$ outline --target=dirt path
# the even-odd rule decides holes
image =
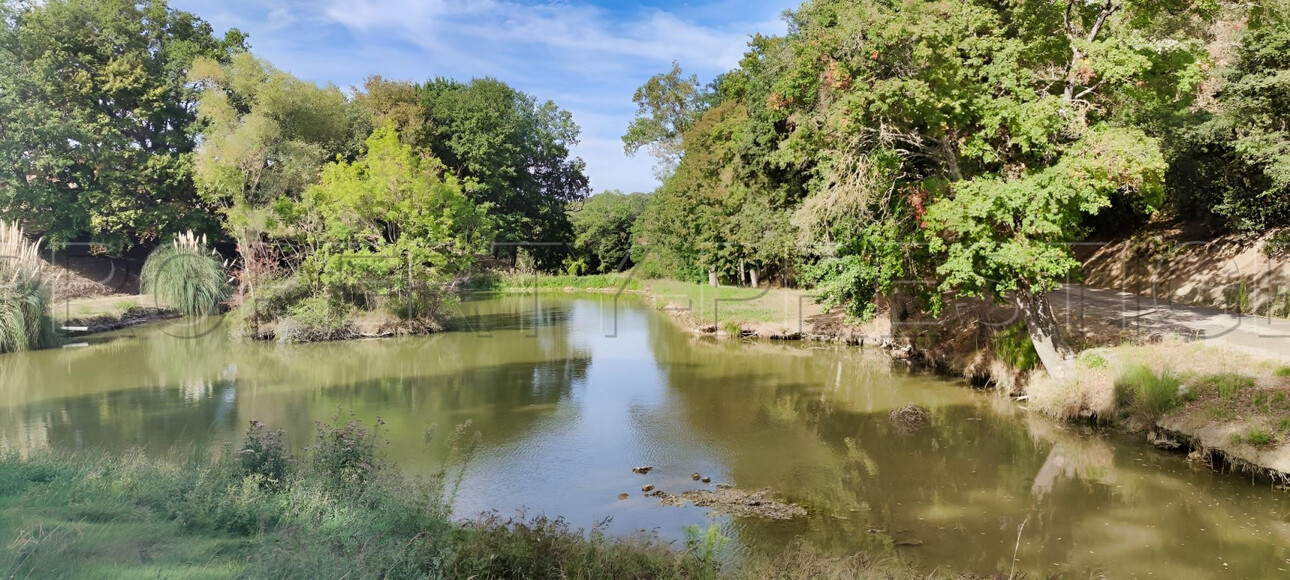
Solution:
[[[1079,326],[1086,317],[1095,317],[1119,326],[1127,332],[1142,336],[1177,336],[1186,340],[1202,341],[1213,346],[1233,349],[1263,358],[1290,361],[1290,320],[1238,314],[1212,308],[1184,305],[1111,289],[1091,288],[1071,283],[1049,295],[1056,316]]]

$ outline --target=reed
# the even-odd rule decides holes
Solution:
[[[56,346],[57,338],[50,315],[51,297],[51,280],[39,255],[40,241],[28,241],[21,227],[17,225],[0,221],[0,353],[16,352]]]
[[[170,244],[160,246],[149,255],[140,273],[141,290],[151,295],[158,301],[174,308],[186,316],[214,314],[230,294],[227,276],[220,257],[214,250],[208,249],[205,236],[198,237],[191,231],[187,231]]]

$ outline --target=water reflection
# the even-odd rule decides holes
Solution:
[[[656,312],[607,297],[527,296],[464,303],[458,331],[420,338],[295,346],[230,342],[218,333],[181,341],[161,326],[117,333],[81,349],[0,357],[0,446],[17,451],[140,447],[161,453],[173,446],[207,446],[236,439],[251,418],[285,428],[293,444],[306,444],[315,424],[343,408],[364,419],[385,418],[391,457],[409,470],[431,472],[446,458],[441,436],[467,420],[480,435],[480,452],[467,472],[457,510],[462,517],[491,508],[560,514],[582,527],[612,515],[612,533],[652,529],[667,537],[679,537],[683,525],[716,522],[746,550],[776,550],[798,539],[826,552],[872,551],[935,567],[986,572],[1014,567],[1033,576],[1206,577],[1264,578],[1284,574],[1290,541],[1290,505],[1284,495],[1159,454],[1135,439],[1071,429],[1019,411],[1015,404],[938,380],[892,372],[884,359],[856,349],[770,343],[717,342],[685,334]],[[675,493],[704,486],[688,476],[696,472],[749,489],[769,487],[810,508],[810,517],[788,522],[714,517],[700,509],[663,507],[637,491],[646,482]],[[929,421],[913,427],[891,422],[890,411],[913,401],[930,409]],[[649,477],[632,474],[631,465],[655,465]]]

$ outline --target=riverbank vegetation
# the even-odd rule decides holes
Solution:
[[[1290,64],[1278,56],[1290,32],[1290,6],[1282,1],[1256,3],[1099,1],[1015,4],[815,0],[789,13],[789,33],[780,37],[755,37],[739,66],[705,86],[676,67],[644,84],[635,96],[641,112],[623,140],[629,152],[649,148],[668,175],[635,227],[637,261],[650,257],[668,277],[747,284],[752,271],[786,285],[813,285],[828,305],[842,306],[856,318],[874,317],[884,298],[908,294],[929,314],[962,295],[1013,302],[1048,373],[1065,376],[1075,368],[1075,351],[1054,320],[1046,296],[1063,281],[1078,280],[1079,264],[1069,243],[1175,219],[1200,220],[1210,235],[1227,231],[1255,234],[1290,224],[1272,200],[1284,186],[1275,162],[1284,154],[1284,107],[1273,106],[1287,91],[1276,79]]]
[[[50,283],[45,270],[45,264],[39,255],[39,243],[29,241],[19,225],[0,221],[0,354],[50,347],[57,343],[50,314]]]
[[[636,270],[636,277],[759,287],[767,283],[812,289],[823,303],[863,322],[900,296],[933,317],[958,296],[1013,303],[1046,371],[1063,376],[1075,368],[1075,348],[1055,322],[1046,295],[1080,270],[1068,243],[1174,218],[1207,221],[1211,231],[1259,232],[1290,225],[1276,200],[1283,189],[1284,107],[1277,107],[1290,9],[1283,0],[1248,5],[1211,2],[972,3],[960,7],[922,0],[896,5],[865,0],[813,0],[788,13],[788,34],[753,38],[739,66],[706,84],[675,65],[636,91],[637,117],[623,137],[627,152],[650,151],[658,160],[662,186],[651,194],[604,193],[593,197],[583,162],[571,153],[580,132],[569,113],[494,79],[403,81],[374,76],[351,92],[302,80],[249,53],[247,37],[235,28],[220,36],[194,14],[150,3],[64,1],[6,6],[0,53],[5,105],[15,121],[0,132],[0,175],[6,191],[0,213],[56,247],[86,240],[109,252],[164,243],[189,230],[208,237],[228,258],[242,334],[264,339],[321,311],[330,328],[360,328],[355,332],[304,332],[300,336],[381,335],[439,329],[443,305],[483,269],[575,275]],[[67,58],[102,83],[83,84],[45,64]],[[367,171],[399,184],[384,192]]]
[[[0,562],[9,577],[162,577],[209,578],[258,577],[453,578],[766,578],[770,577],[895,578],[925,578],[897,561],[863,557],[827,558],[800,549],[786,559],[749,558],[737,567],[720,552],[716,530],[690,532],[684,545],[671,545],[649,535],[612,539],[596,528],[585,534],[562,520],[543,517],[509,518],[493,513],[463,522],[451,520],[451,507],[472,449],[469,426],[460,426],[447,435],[451,460],[429,477],[417,478],[400,473],[384,459],[382,428],[338,417],[319,426],[313,442],[299,457],[290,452],[284,434],[254,420],[242,441],[211,456],[200,452],[178,453],[164,460],[136,452],[115,456],[44,453],[25,458],[9,453],[0,456]]]
[[[172,307],[185,316],[207,315],[215,313],[229,294],[227,278],[220,256],[209,248],[205,236],[199,238],[191,231],[182,234],[169,244],[163,244],[150,254],[144,264],[139,275],[141,291],[154,297],[158,302]]]

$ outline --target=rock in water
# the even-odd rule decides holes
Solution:
[[[620,500],[624,500],[628,499],[629,495],[628,493],[621,493],[617,495],[619,501]]]
[[[637,467],[633,467],[632,470],[634,473],[641,474],[646,474],[653,469],[653,466],[641,466]]]
[[[702,477],[701,480],[704,483],[710,483],[712,478],[704,476],[706,477]]]
[[[649,484],[642,486],[641,491],[644,492],[649,492],[651,491],[656,487],[652,484]]]
[[[692,473],[691,476],[692,480],[697,481],[701,479],[701,477],[699,473]]]

